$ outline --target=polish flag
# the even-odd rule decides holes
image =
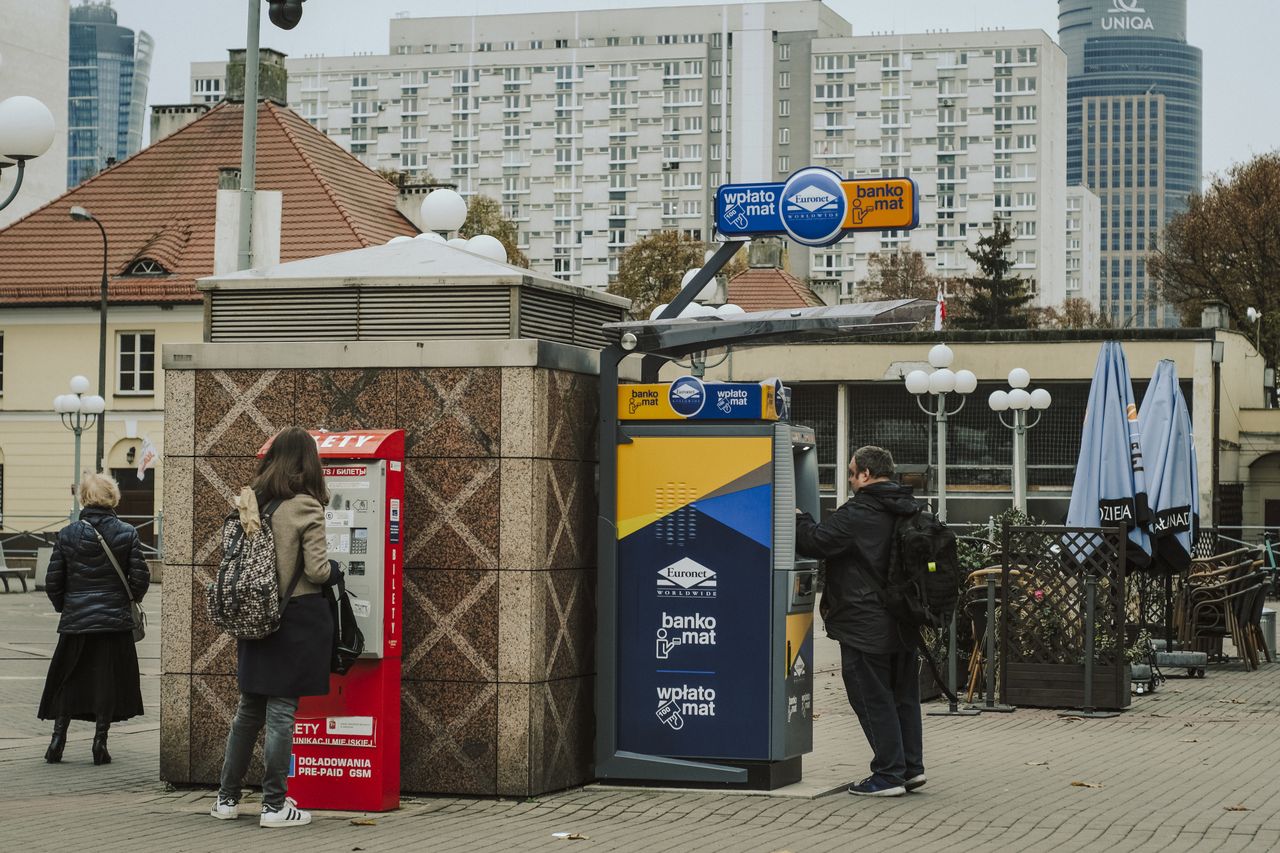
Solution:
[[[945,293],[940,289],[937,294],[934,322],[934,331],[941,331],[946,317],[946,310]]]

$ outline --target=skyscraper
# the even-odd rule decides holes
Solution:
[[[1202,58],[1200,49],[1186,43],[1186,0],[1059,0],[1059,43],[1068,56],[1067,182],[1087,186],[1098,196],[1101,218],[1099,297],[1101,310],[1117,325],[1142,327],[1178,325],[1177,311],[1159,302],[1146,272],[1146,256],[1156,248],[1163,224],[1184,209],[1188,195],[1200,189],[1202,132]]]
[[[110,160],[121,160],[141,148],[150,65],[154,42],[147,33],[133,31],[118,25],[116,12],[107,0],[92,2],[87,1],[71,10],[68,91],[68,148],[67,185],[72,188],[104,168]]]

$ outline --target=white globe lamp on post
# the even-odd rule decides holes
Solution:
[[[82,375],[76,375],[69,381],[70,393],[58,395],[53,399],[53,411],[60,416],[63,426],[75,433],[72,496],[72,507],[69,518],[72,522],[78,519],[80,510],[78,490],[81,470],[81,441],[83,432],[91,428],[105,414],[105,401],[103,396],[86,394],[90,387],[90,380]]]
[[[22,185],[27,160],[33,159],[46,153],[53,143],[55,132],[54,114],[40,101],[30,96],[18,95],[0,101],[0,175],[6,168],[16,167],[16,181],[11,191],[0,203],[0,209],[7,207],[16,196]]]
[[[1027,432],[1039,423],[1044,411],[1048,409],[1052,401],[1050,392],[1042,388],[1027,390],[1031,380],[1030,372],[1020,367],[1016,367],[1008,373],[1009,391],[999,390],[992,392],[988,400],[989,408],[997,414],[1002,424],[1013,431],[1012,490],[1014,507],[1025,515],[1027,511],[1028,474],[1027,469]],[[1030,410],[1036,411],[1036,419],[1028,424],[1027,415]],[[1012,422],[1006,421],[1005,412],[1011,412]]]
[[[467,205],[465,199],[458,193],[451,189],[443,188],[434,190],[423,199],[420,208],[420,217],[423,228],[427,231],[436,232],[448,232],[457,231],[464,224],[467,214]]]

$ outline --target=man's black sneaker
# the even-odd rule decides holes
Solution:
[[[907,789],[901,784],[895,784],[873,775],[855,784],[850,785],[847,789],[850,794],[859,796],[882,797],[893,797],[905,795]]]
[[[909,792],[916,790],[924,786],[928,780],[924,773],[919,774],[907,779],[904,784],[905,790]]]

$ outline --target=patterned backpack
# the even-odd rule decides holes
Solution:
[[[268,503],[261,516],[262,524],[253,536],[246,536],[237,511],[229,514],[223,524],[221,538],[223,553],[215,581],[206,585],[206,608],[210,622],[238,639],[262,639],[279,628],[285,603],[292,594],[301,574],[301,570],[296,571],[285,594],[281,596],[277,570],[276,547],[271,525],[271,516],[282,501],[276,500]]]

